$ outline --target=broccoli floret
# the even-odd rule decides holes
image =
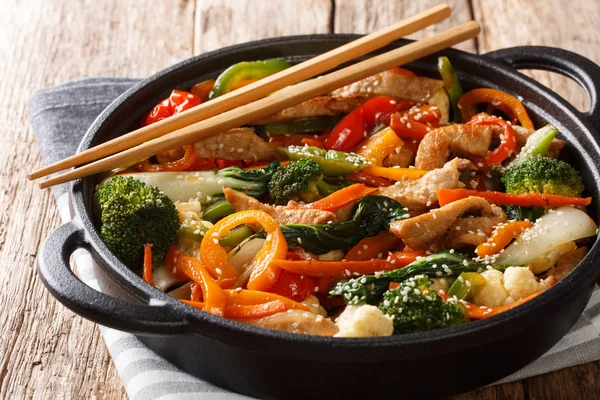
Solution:
[[[425,276],[419,275],[401,283],[399,287],[389,290],[383,294],[383,299],[379,306],[383,313],[391,317],[393,321],[395,334],[419,332],[459,325],[467,322],[467,317],[456,301],[444,301],[434,290],[429,290],[432,280]]]
[[[323,177],[323,170],[321,166],[314,161],[304,158],[297,161],[293,161],[274,172],[268,186],[270,196],[276,204],[285,204],[290,200],[310,202],[317,200],[320,196],[317,186],[317,184]]]
[[[532,157],[509,169],[503,175],[501,180],[505,187],[506,192],[510,194],[519,194],[532,192],[536,193],[560,195],[571,197],[580,197],[584,187],[582,180],[578,172],[570,165],[563,161],[545,157]]]
[[[131,177],[117,176],[101,185],[96,192],[96,199],[100,212],[100,235],[111,251],[127,266],[136,272],[140,272],[143,258],[144,244],[152,243],[153,265],[158,265],[164,258],[170,245],[177,242],[177,234],[180,224],[177,211],[171,199],[155,187],[146,184]]]

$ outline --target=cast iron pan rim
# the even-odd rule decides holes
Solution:
[[[365,339],[361,338],[340,340],[317,336],[299,335],[259,328],[214,316],[187,306],[155,288],[150,286],[118,260],[108,249],[98,235],[92,220],[86,210],[81,179],[71,183],[70,193],[73,207],[86,232],[86,236],[101,256],[106,265],[119,275],[118,277],[144,294],[147,299],[156,298],[167,301],[171,307],[184,311],[191,319],[199,323],[207,323],[250,336],[266,337],[275,340],[315,345],[322,344],[332,347],[348,348],[367,347],[392,347],[415,344],[429,344],[439,341],[477,334],[481,331],[488,331],[504,325],[509,321],[519,318],[526,323],[526,316],[536,312],[544,304],[555,298],[567,297],[590,278],[592,271],[593,258],[600,249],[596,241],[582,262],[568,276],[553,287],[525,304],[488,319],[454,327],[419,333]],[[345,39],[351,40],[362,35],[346,34],[317,34],[280,37],[254,41],[227,47],[190,58],[165,69],[138,83],[117,98],[101,113],[88,130],[81,141],[78,152],[88,149],[108,117],[142,89],[159,79],[189,65],[224,54],[234,53],[238,50],[250,47],[298,42],[313,40],[323,41]],[[519,72],[494,60],[455,49],[448,49],[443,52],[479,64],[483,59],[488,67],[492,66],[510,76],[525,77]],[[573,108],[555,93],[546,93],[568,109]],[[548,91],[544,86],[534,81],[529,82]],[[408,43],[412,41],[403,39],[394,43]]]

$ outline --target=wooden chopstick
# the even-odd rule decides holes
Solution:
[[[152,156],[166,150],[197,141],[216,134],[251,122],[270,115],[280,110],[329,92],[343,86],[399,65],[408,63],[474,37],[480,32],[480,26],[474,20],[427,38],[390,51],[318,78],[298,84],[294,89],[277,92],[270,96],[245,105],[200,122],[187,126],[169,134],[54,177],[40,183],[39,188],[45,188],[115,168],[122,165],[127,165]]]
[[[259,99],[273,92],[321,74],[357,57],[367,54],[390,43],[395,40],[448,18],[451,13],[451,8],[444,3],[408,18],[388,27],[363,37],[306,61],[291,67],[280,72],[205,103],[172,117],[134,131],[32,172],[28,175],[28,179],[33,180],[72,167],[82,165],[143,143],[192,124]]]

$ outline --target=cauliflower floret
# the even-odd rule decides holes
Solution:
[[[508,267],[504,273],[504,286],[512,298],[516,301],[529,296],[533,294],[547,289],[546,285],[538,281],[529,268],[525,267]]]
[[[387,316],[378,308],[372,305],[364,305],[356,306],[348,305],[344,311],[340,315],[336,321],[336,324],[340,330],[335,336],[338,337],[364,337],[387,336],[392,335],[394,329],[392,320]]]
[[[430,287],[431,290],[438,292],[439,290],[443,290],[445,294],[446,293],[448,292],[450,286],[449,283],[446,278],[442,277],[440,278],[436,278],[434,279],[432,284]]]
[[[509,293],[504,286],[504,277],[502,272],[493,269],[491,270],[486,270],[480,274],[486,279],[486,285],[474,296],[473,301],[476,304],[491,307],[499,306],[505,303],[510,294]]]

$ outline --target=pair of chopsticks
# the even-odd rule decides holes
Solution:
[[[306,80],[384,46],[397,39],[444,20],[450,16],[451,10],[448,5],[439,5],[395,24],[251,84],[190,109],[182,113],[137,130],[30,173],[27,179],[34,180],[73,167],[77,168],[40,182],[38,187],[45,188],[140,161],[164,151],[201,140],[227,130],[241,126],[271,115],[281,110],[399,65],[408,63],[477,36],[480,30],[479,24],[471,21],[421,40],[371,58],[312,80]],[[293,90],[276,91],[297,83]]]

